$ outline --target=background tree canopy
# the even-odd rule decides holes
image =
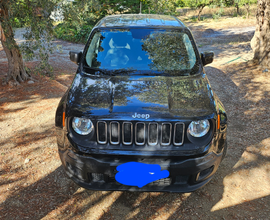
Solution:
[[[48,0],[0,0],[0,25],[1,41],[8,59],[8,66],[9,68],[7,76],[3,83],[4,84],[13,79],[17,84],[31,78],[30,72],[25,67],[22,57],[29,60],[35,58],[40,61],[40,66],[46,74],[52,70],[48,64],[49,55],[53,48],[51,43],[53,38],[53,34],[58,38],[75,42],[80,42],[85,43],[93,26],[99,20],[107,15],[119,13],[139,13],[141,8],[142,13],[161,14],[165,14],[176,15],[176,7],[186,7],[198,9],[198,20],[200,20],[202,10],[207,6],[212,7],[216,6],[223,7],[234,6],[239,14],[239,7],[245,7],[248,18],[249,14],[249,5],[254,3],[258,0],[167,0],[132,0],[128,1],[124,0]],[[24,36],[27,41],[23,44],[18,46],[14,38],[13,27],[26,27],[26,32]],[[57,9],[62,13],[63,20],[54,28],[51,13]],[[259,1],[258,8],[260,13],[267,9],[267,1],[269,5],[269,0]],[[262,15],[258,14],[257,19],[262,27],[261,21],[267,21],[267,15]],[[258,55],[258,45],[255,50]],[[257,40],[256,46],[261,41]],[[266,28],[263,33],[269,31]],[[258,37],[253,39],[260,39]]]
[[[140,13],[140,3],[141,1],[142,10],[141,8],[142,13],[163,14],[175,14],[177,4],[176,4],[175,0],[132,0],[128,1],[122,0],[83,0],[76,0],[72,2],[62,2],[61,7],[63,11],[63,22],[56,27],[55,31],[56,37],[66,40],[85,43],[92,28],[97,22],[99,20],[107,15],[118,13]]]

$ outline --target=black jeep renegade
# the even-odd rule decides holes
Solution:
[[[214,54],[211,52],[199,53],[190,30],[179,20],[175,17],[162,15],[128,14],[108,16],[104,18],[93,28],[83,52],[70,52],[70,59],[78,65],[78,69],[72,84],[61,100],[57,109],[55,122],[60,157],[67,175],[79,185],[88,189],[105,190],[191,192],[208,183],[226,154],[227,146],[226,138],[227,118],[223,105],[211,88],[203,66],[212,62]],[[157,175],[162,173],[167,175]]]

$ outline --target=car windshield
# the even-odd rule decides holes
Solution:
[[[84,66],[86,70],[98,70],[104,74],[120,74],[122,75],[135,73],[146,74],[152,74],[163,73],[171,75],[191,75],[197,73],[199,68],[198,61],[194,48],[194,43],[192,43],[188,34],[182,30],[171,30],[149,29],[104,29],[95,32],[92,36],[91,40],[88,46],[84,60]]]

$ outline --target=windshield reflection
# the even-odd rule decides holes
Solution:
[[[196,54],[191,40],[187,33],[177,30],[136,29],[107,29],[109,30],[96,31],[93,35],[89,45],[87,51],[84,61],[84,65],[87,71],[88,68],[98,70],[107,75],[145,74],[151,72],[156,74],[161,72],[170,74],[171,75],[186,75],[195,74],[198,70],[198,64]]]

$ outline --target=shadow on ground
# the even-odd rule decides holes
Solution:
[[[268,185],[270,169],[269,162],[270,156],[269,151],[270,133],[265,122],[269,114],[269,81],[259,80],[259,76],[242,72],[248,67],[239,65],[235,67],[229,67],[223,71],[212,67],[206,67],[207,74],[213,89],[224,104],[229,118],[228,139],[228,154],[210,183],[195,192],[189,193],[149,193],[127,192],[107,192],[87,190],[80,188],[66,177],[62,168],[55,164],[50,167],[57,167],[50,171],[48,167],[58,159],[55,145],[47,145],[46,151],[42,151],[42,145],[47,139],[41,133],[31,134],[39,138],[30,148],[36,148],[36,158],[32,158],[33,162],[37,160],[39,154],[45,154],[51,149],[52,153],[47,156],[46,164],[42,165],[40,160],[38,166],[30,165],[17,168],[1,169],[0,174],[5,177],[5,181],[0,182],[0,187],[6,187],[12,183],[17,182],[19,187],[12,190],[0,205],[0,219],[7,219],[141,219],[234,219],[267,218],[270,214],[269,206],[270,194],[269,183]],[[8,178],[6,177],[22,169],[41,169],[48,172],[39,179],[28,185],[29,176],[23,175],[19,177]],[[6,166],[11,166],[12,161],[5,161]],[[26,140],[21,146],[28,145]],[[56,140],[50,140],[50,144]],[[53,97],[60,97],[55,94]],[[15,104],[15,100],[10,100]],[[30,175],[35,175],[33,171]]]

